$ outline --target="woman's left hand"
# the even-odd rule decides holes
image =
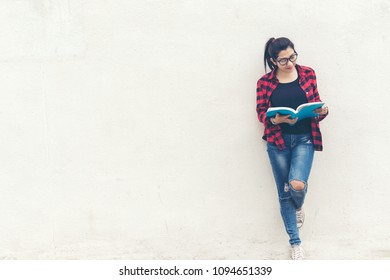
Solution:
[[[314,112],[320,115],[324,115],[328,114],[328,107],[324,107],[314,110]]]

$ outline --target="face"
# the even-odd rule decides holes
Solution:
[[[296,59],[297,57],[295,54],[297,53],[290,47],[285,50],[280,51],[276,61],[273,58],[272,60],[276,65],[278,68],[278,70],[286,73],[290,73],[294,71],[296,63]],[[287,63],[285,64],[283,60],[287,60]],[[292,59],[293,61],[293,62],[291,61]]]

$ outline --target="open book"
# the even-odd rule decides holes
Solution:
[[[322,107],[325,103],[323,102],[312,102],[310,103],[306,103],[302,104],[295,110],[291,108],[287,107],[271,107],[267,110],[266,115],[268,117],[274,117],[278,113],[281,115],[291,115],[290,118],[293,119],[297,117],[298,117],[298,121],[299,121],[306,118],[316,117],[320,115],[313,112],[313,111],[317,109]]]

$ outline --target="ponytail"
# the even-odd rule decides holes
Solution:
[[[266,67],[267,63],[271,71],[277,68],[277,65],[272,62],[271,58],[275,60],[276,60],[278,56],[280,51],[285,50],[289,47],[293,49],[295,52],[294,44],[288,38],[282,37],[276,39],[273,37],[269,39],[265,45],[264,58],[264,66],[266,73],[267,71]]]
[[[269,39],[265,45],[264,60],[264,64],[265,72],[267,72],[266,66],[268,63],[268,67],[272,70],[271,71],[275,69],[276,68],[275,64],[273,64],[271,60],[271,56],[269,52],[269,48],[272,42],[273,43],[276,39],[273,37]]]

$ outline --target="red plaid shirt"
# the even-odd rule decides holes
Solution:
[[[271,106],[270,101],[270,97],[280,81],[276,78],[276,69],[259,78],[257,85],[257,106],[256,108],[259,121],[263,123],[265,127],[263,139],[270,143],[273,143],[281,150],[285,149],[285,145],[281,129],[279,125],[273,125],[270,121],[270,119],[266,117],[266,111]],[[301,66],[297,64],[296,66],[300,78],[299,83],[302,89],[305,91],[308,102],[321,102],[320,97],[317,89],[317,85],[315,71],[309,67],[305,66]],[[323,120],[327,115],[323,115],[321,116],[312,118],[311,123],[311,131],[313,139],[314,149],[317,151],[323,151],[322,138],[320,130],[319,122]]]

